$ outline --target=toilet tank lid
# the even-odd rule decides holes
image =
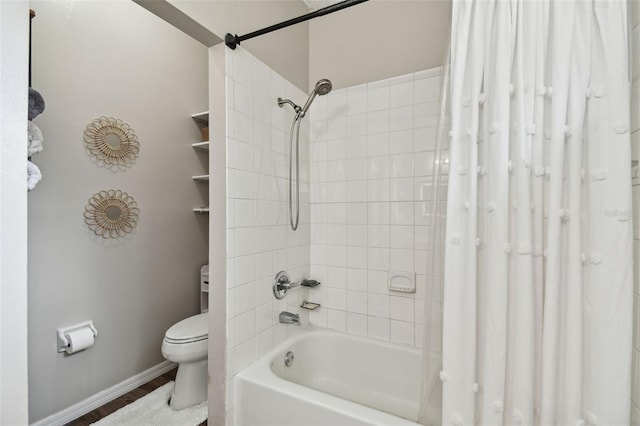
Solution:
[[[168,329],[165,335],[166,338],[172,341],[177,341],[190,340],[207,337],[208,333],[208,326],[207,313],[203,313],[189,317],[177,323]]]

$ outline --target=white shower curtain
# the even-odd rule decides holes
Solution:
[[[627,5],[622,1],[588,0],[537,1],[521,0],[455,0],[453,4],[451,50],[451,122],[443,319],[443,362],[440,377],[443,383],[443,425],[629,425],[630,398],[632,306],[632,222],[630,161]]]

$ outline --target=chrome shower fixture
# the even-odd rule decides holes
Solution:
[[[277,101],[279,107],[283,107],[284,104],[289,104],[294,110],[296,114],[292,124],[290,139],[289,178],[289,203],[290,223],[293,230],[297,230],[299,219],[299,141],[300,122],[306,114],[316,96],[322,96],[328,94],[332,89],[332,84],[330,80],[326,79],[321,79],[316,84],[314,90],[310,93],[309,97],[302,108],[289,99],[283,99],[279,97]],[[295,164],[296,186],[296,201],[295,205],[296,211],[294,220],[293,207],[293,191],[292,184],[294,171],[293,156],[293,145],[294,131],[296,135]]]
[[[285,104],[288,104],[293,107],[293,108],[296,113],[296,119],[303,118],[306,114],[316,96],[318,95],[322,96],[328,94],[332,89],[332,84],[330,80],[326,79],[320,79],[316,84],[314,90],[310,93],[309,97],[303,107],[299,106],[292,101],[288,99],[283,99],[279,97],[277,100],[278,102],[278,106],[281,107]]]
[[[299,113],[301,117],[304,117],[314,99],[318,95],[322,96],[328,94],[332,89],[332,84],[330,80],[326,79],[322,79],[317,82],[315,87],[302,109]]]

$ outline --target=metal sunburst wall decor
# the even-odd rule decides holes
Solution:
[[[111,117],[106,117],[102,116],[92,121],[86,128],[84,132],[84,140],[89,151],[93,155],[99,160],[108,165],[126,166],[132,164],[139,154],[139,141],[132,128],[121,120]]]
[[[123,237],[134,230],[137,224],[139,211],[136,201],[128,194],[120,190],[115,190],[111,189],[98,192],[91,197],[86,205],[84,214],[85,222],[88,226],[95,234],[104,238],[114,238]]]

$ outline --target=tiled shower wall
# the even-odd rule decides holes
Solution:
[[[632,386],[631,421],[632,426],[640,426],[640,169],[637,165],[640,158],[640,3],[636,0],[630,0],[630,12],[632,73],[631,124],[632,161],[635,161],[634,176],[632,180],[633,188],[634,234],[634,318]]]
[[[327,96],[317,97],[311,109],[310,149],[311,175],[311,276],[324,284],[320,287],[309,291],[310,301],[321,303],[323,307],[310,313],[310,321],[314,324],[344,331],[413,346],[421,346],[428,251],[427,236],[428,214],[430,207],[432,165],[436,140],[436,127],[438,123],[440,72],[438,68],[330,92]],[[387,290],[388,277],[393,271],[416,274],[417,293],[400,293]],[[442,256],[442,247],[439,236],[436,255]],[[444,212],[445,194],[443,190],[440,209]]]
[[[288,211],[288,166],[289,132],[293,114],[290,108],[279,108],[275,100],[279,97],[288,98],[301,105],[308,96],[239,46],[235,51],[225,50],[226,81],[227,203],[227,364],[227,424],[233,424],[233,376],[300,328],[278,324],[278,312],[285,310],[298,313],[301,292],[296,291],[281,302],[274,299],[271,288],[274,275],[281,270],[288,271],[292,280],[296,281],[309,276],[309,194],[308,173],[301,175],[300,225],[297,232],[290,230]],[[308,126],[303,124],[300,134],[301,159],[300,164],[301,172],[308,169]]]

